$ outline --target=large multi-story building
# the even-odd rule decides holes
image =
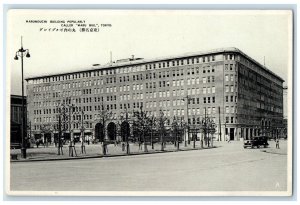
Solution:
[[[72,112],[68,112],[65,117],[71,119],[66,125],[65,133],[70,133],[75,137],[80,135],[84,123],[84,133],[95,138],[99,136],[97,129],[101,123],[98,113],[102,110],[109,110],[114,114],[110,123],[106,124],[108,130],[117,130],[117,119],[126,111],[138,110],[141,106],[151,115],[158,116],[161,110],[172,121],[175,115],[191,125],[199,125],[205,114],[213,119],[216,125],[215,138],[222,140],[227,133],[233,141],[265,133],[269,133],[282,124],[283,114],[283,79],[238,49],[234,48],[227,48],[203,52],[199,52],[153,59],[131,58],[120,60],[103,65],[96,64],[81,71],[47,75],[27,78],[27,96],[29,119],[32,123],[33,133],[37,135],[51,131],[52,135],[57,134],[59,117],[62,111],[61,107],[66,104],[66,111],[73,104]],[[108,135],[107,138],[115,138],[119,136]]]

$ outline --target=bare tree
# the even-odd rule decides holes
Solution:
[[[156,120],[155,116],[153,115],[152,114],[149,118],[150,129],[151,135],[151,148],[154,149],[153,134],[155,126]]]
[[[205,142],[206,143],[208,147],[213,146],[213,134],[215,133],[216,129],[216,125],[213,119],[214,118],[212,118],[206,114],[206,107],[205,110],[205,115],[203,119],[202,118],[201,129],[204,134],[204,138]],[[201,145],[203,148],[203,143],[201,140]],[[211,140],[211,144],[210,146],[210,142]]]
[[[160,134],[161,147],[161,151],[164,151],[164,137],[166,134],[166,123],[168,120],[169,119],[165,116],[163,111],[161,109],[158,117],[157,120],[157,127]]]
[[[113,114],[110,110],[104,109],[103,103],[102,105],[102,109],[99,110],[97,114],[96,121],[102,124],[103,128],[102,130],[102,134],[103,138],[100,138],[100,142],[102,143],[102,151],[103,155],[106,155],[107,153],[107,145],[105,141],[106,125],[107,122],[113,119]]]
[[[148,114],[148,112],[143,111],[143,106],[141,106],[140,109],[140,111],[134,111],[134,118],[133,127],[137,135],[138,133],[139,135],[139,144],[141,144],[143,140],[144,146],[144,152],[148,152],[148,151],[145,134],[146,134],[147,131],[149,131],[150,125],[150,120]]]
[[[176,149],[179,150],[180,142],[182,141],[182,137],[184,130],[184,126],[185,128],[184,121],[183,123],[182,118],[177,118],[179,117],[174,116],[172,124],[171,123],[172,132],[174,136],[174,146],[178,148]]]
[[[45,146],[48,147],[48,138],[44,135],[47,134],[51,134],[53,132],[53,128],[51,124],[49,123],[45,124],[42,124],[40,128],[41,132],[44,136],[44,148]]]
[[[130,114],[127,109],[126,109],[124,113],[121,113],[124,115],[120,115],[120,120],[119,125],[122,139],[123,143],[122,141],[122,148],[124,152],[124,143],[126,143],[126,152],[129,156],[130,152],[129,140],[130,132],[130,128],[129,126],[128,128],[130,119],[129,116]],[[126,122],[124,123],[126,123],[123,128],[123,124],[122,123]],[[123,139],[123,135],[124,137],[126,139]]]

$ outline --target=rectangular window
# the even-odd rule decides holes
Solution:
[[[226,106],[225,109],[225,113],[229,113],[229,106]]]
[[[233,105],[231,108],[231,113],[235,113],[235,107]]]
[[[227,84],[225,87],[225,92],[229,92],[229,86]]]
[[[203,77],[203,83],[206,83],[206,77]]]
[[[206,103],[206,97],[203,98],[203,103]]]
[[[192,91],[192,95],[195,95],[195,88],[193,88]]]
[[[226,123],[229,123],[229,117],[226,117]]]
[[[215,86],[212,86],[211,90],[212,88],[211,92],[214,93],[215,93]]]
[[[229,75],[225,75],[225,81],[229,81]]]
[[[207,112],[210,116],[211,112],[211,108],[209,108],[211,107],[207,108]]]

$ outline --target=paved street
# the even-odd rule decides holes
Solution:
[[[216,142],[215,144],[219,148],[199,150],[156,154],[93,159],[84,159],[61,161],[29,162],[25,162],[11,163],[11,190],[58,191],[285,191],[287,188],[287,167],[286,140],[280,143],[281,149],[276,154],[272,151],[276,151],[274,142],[270,142],[270,148],[262,149],[243,149],[242,142]]]

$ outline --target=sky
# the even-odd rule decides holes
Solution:
[[[195,52],[227,47],[236,47],[260,63],[264,65],[264,57],[266,67],[284,79],[285,83],[289,82],[288,71],[291,67],[291,34],[292,30],[291,23],[291,13],[286,11],[173,11],[151,11],[147,10],[137,11],[71,10],[30,10],[11,10],[8,14],[7,31],[6,70],[9,75],[8,80],[11,86],[11,94],[21,94],[21,61],[14,60],[15,53],[21,47],[21,36],[23,36],[23,48],[29,50],[31,57],[24,59],[24,78],[28,77],[66,72],[91,68],[93,64],[107,64],[110,60],[110,50],[113,60],[131,57],[133,55],[146,59],[174,55],[178,55],[188,52]],[[86,33],[78,32],[43,31],[43,29],[78,28],[77,26],[67,27],[67,20],[82,21],[86,24],[98,24],[99,32]],[[26,20],[44,20],[48,23],[26,23]],[[111,26],[101,26],[101,24],[110,24]],[[51,19],[58,23],[50,23]],[[63,25],[58,21],[66,21]]]

